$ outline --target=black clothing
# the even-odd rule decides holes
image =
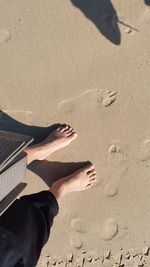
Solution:
[[[41,251],[43,247],[49,238],[50,230],[52,226],[54,217],[56,216],[59,210],[58,204],[56,199],[52,193],[48,191],[43,191],[38,193],[24,196],[14,202],[5,212],[0,218],[0,267],[35,267],[40,256]]]

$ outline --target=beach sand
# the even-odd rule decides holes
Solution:
[[[1,96],[0,107],[14,118],[26,124],[46,127],[55,123],[67,123],[74,127],[78,134],[78,138],[67,147],[57,152],[47,159],[51,161],[68,162],[83,162],[89,160],[93,162],[98,175],[98,183],[88,191],[70,194],[65,197],[60,206],[60,210],[52,229],[50,239],[43,250],[38,266],[58,266],[62,267],[93,266],[119,266],[121,260],[126,264],[121,266],[140,266],[135,264],[141,261],[150,263],[148,253],[150,229],[150,107],[150,92],[149,88],[150,74],[150,37],[149,33],[150,17],[150,6],[145,4],[144,0],[121,1],[113,0],[112,3],[117,13],[118,36],[120,36],[120,44],[116,44],[109,40],[90,18],[70,0],[12,0],[0,0],[0,88]],[[23,194],[37,192],[48,188],[40,178],[32,172],[28,170],[26,179],[29,184]]]

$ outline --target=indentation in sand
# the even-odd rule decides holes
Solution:
[[[56,264],[60,267],[65,267],[70,266],[66,264],[68,263],[64,262],[63,262]],[[50,265],[49,265],[45,267],[50,267]]]
[[[70,112],[83,103],[87,102],[89,98],[90,101],[91,95],[93,92],[93,90],[87,90],[85,91],[81,94],[72,98],[63,100],[58,104],[57,108],[63,112],[67,113]]]
[[[141,151],[141,160],[144,161],[149,160],[150,158],[150,139],[147,139],[143,141]]]
[[[109,146],[108,153],[109,151],[108,156],[108,158],[109,160],[114,162],[115,163],[119,163],[125,161],[126,161],[128,148],[128,145],[124,144],[119,140],[114,140],[116,141],[112,141],[111,145]]]
[[[102,239],[108,241],[106,240],[110,240],[116,236],[118,232],[118,225],[117,221],[111,218],[107,220],[103,228],[102,233]]]
[[[71,223],[71,227],[77,232],[81,233],[85,233],[86,231],[86,224],[84,220],[80,218],[74,218],[76,219],[72,219]]]
[[[113,197],[117,194],[118,190],[118,184],[112,182],[108,182],[110,183],[107,183],[104,189],[104,191],[105,195],[109,197]]]
[[[101,91],[103,90],[98,90],[92,89],[94,90],[86,90],[82,93],[69,99],[65,99],[60,102],[57,107],[58,109],[59,110],[65,113],[68,113],[74,111],[74,110],[79,108],[81,109],[89,103],[89,107],[96,107],[96,102],[98,102],[98,107],[106,107],[110,105],[114,102],[115,102],[116,98],[117,91],[113,90],[109,90]]]
[[[11,34],[6,30],[5,29],[1,29],[0,32],[0,43],[4,43],[8,42],[11,38]]]
[[[72,233],[69,240],[70,241],[70,245],[74,248],[78,249],[82,248],[83,244],[83,242],[81,238],[77,235]]]
[[[101,172],[101,179],[99,184],[97,185],[100,187],[102,194],[107,197],[115,197],[118,193],[120,185],[122,180],[126,174],[128,170],[128,164],[125,162],[118,162],[118,158],[116,162],[114,158],[112,161],[108,161],[108,165],[107,163],[103,168]]]
[[[105,90],[101,95],[101,103],[103,107],[106,107],[110,105],[116,100],[116,96],[117,92],[115,89],[115,91],[109,90]]]
[[[130,230],[129,226],[128,226],[124,224],[120,225],[119,224],[119,229],[121,229],[121,231],[119,231],[117,238],[120,239],[124,238],[125,237],[130,234]]]
[[[109,149],[110,154],[111,153],[115,153],[120,152],[120,146],[117,144],[112,144]]]

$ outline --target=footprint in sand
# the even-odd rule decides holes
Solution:
[[[102,239],[107,241],[110,240],[116,236],[118,232],[118,225],[117,221],[111,218],[109,219],[108,219],[103,228],[102,233]]]
[[[128,164],[120,163],[115,165],[113,161],[111,165],[110,161],[109,164],[104,167],[103,170],[102,175],[101,182],[99,185],[102,191],[102,194],[106,197],[112,198],[113,197],[117,196],[120,186],[120,185],[124,179],[125,176],[128,170]]]
[[[83,242],[81,238],[76,234],[74,234],[72,233],[69,239],[70,245],[74,248],[78,249],[82,248],[83,244]]]
[[[147,139],[143,141],[141,149],[141,157],[140,157],[142,161],[146,161],[150,159],[150,139]]]
[[[118,163],[123,162],[126,160],[127,156],[128,145],[124,144],[119,140],[114,140],[116,141],[113,141],[109,147],[108,152],[109,152],[108,157],[108,159],[114,163]]]
[[[115,102],[116,98],[117,91],[107,90],[105,90],[101,95],[101,103],[103,107],[106,107],[110,105],[114,102]]]
[[[78,108],[82,108],[87,106],[87,102],[89,107],[95,107],[97,102],[99,107],[99,101],[102,107],[106,107],[112,104],[116,99],[116,97],[117,91],[109,90],[101,91],[93,89],[94,90],[86,90],[82,93],[69,99],[65,99],[60,102],[57,107],[61,112],[68,113],[73,111]]]
[[[108,182],[104,188],[104,194],[109,197],[115,197],[113,196],[117,195],[118,189],[118,183],[113,182],[109,182],[109,184]]]
[[[73,228],[76,232],[83,233],[87,232],[86,228],[86,224],[84,220],[80,218],[74,218],[76,219],[72,219],[71,224],[72,230]]]
[[[82,106],[86,103],[90,101],[91,101],[91,95],[93,92],[93,90],[87,90],[85,91],[79,95],[72,98],[63,100],[59,103],[57,107],[58,109],[59,110],[65,113],[68,113],[74,110],[80,106]]]
[[[11,38],[11,35],[7,30],[3,29],[1,30],[0,31],[0,43],[4,43],[8,42]]]

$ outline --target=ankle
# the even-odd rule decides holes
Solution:
[[[49,190],[52,194],[53,192],[53,194],[58,202],[59,203],[66,194],[67,192],[66,193],[66,188],[65,184],[60,181],[56,181],[58,182],[54,182]]]
[[[31,163],[34,159],[32,149],[29,147],[27,147],[24,151],[27,155],[27,165]]]

